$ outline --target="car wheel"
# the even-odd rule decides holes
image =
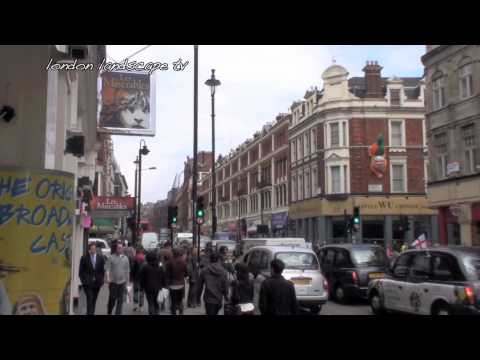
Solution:
[[[310,310],[311,314],[316,315],[318,315],[319,314],[321,310],[321,306],[313,306],[309,308],[311,309]]]
[[[334,297],[337,302],[341,304],[345,304],[347,301],[347,299],[344,288],[343,287],[341,284],[337,284],[334,289]]]
[[[370,302],[370,306],[374,315],[384,315],[385,313],[385,309],[383,305],[382,299],[377,291],[374,291],[371,295],[369,301]]]
[[[452,315],[452,312],[450,307],[446,304],[439,304],[434,308],[433,313],[433,315]]]

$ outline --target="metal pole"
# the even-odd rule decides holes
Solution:
[[[345,244],[347,242],[347,238],[349,230],[348,220],[347,215],[347,211],[348,210],[344,209],[344,219],[345,225],[344,236],[344,240]]]
[[[197,147],[198,125],[198,45],[194,45],[194,120],[193,128],[194,132],[193,153],[192,196],[192,228],[193,244],[195,244],[196,240],[198,241],[198,254],[197,259],[199,263],[200,260],[200,238],[197,239],[197,234],[196,227],[196,214],[197,190]]]
[[[138,195],[137,188],[138,184],[137,182],[138,174],[138,170],[137,168],[138,164],[136,164],[135,173],[135,186],[134,190],[135,194],[134,216],[134,225],[132,231],[133,229],[133,237],[132,235],[133,241],[135,247],[137,244],[138,239],[137,238],[137,225],[136,227],[137,221],[137,215],[138,199]],[[137,159],[138,161],[138,156]]]
[[[140,149],[139,152],[139,161],[138,180],[138,201],[137,220],[137,237],[138,235],[140,230],[141,212],[141,186],[142,158],[142,154]]]
[[[212,240],[215,239],[215,236],[217,228],[216,207],[216,184],[215,161],[215,103],[214,92],[212,92],[211,97],[211,107],[212,129],[212,186]]]

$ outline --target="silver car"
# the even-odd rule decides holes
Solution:
[[[300,306],[309,308],[312,313],[317,314],[321,311],[321,307],[328,301],[328,284],[321,272],[319,262],[315,253],[310,249],[302,247],[276,246],[257,246],[249,249],[243,256],[240,261],[248,265],[250,269],[257,267],[264,276],[271,277],[270,262],[274,259],[279,259],[283,261],[285,265],[285,269],[282,274],[284,278],[294,283],[297,299]]]

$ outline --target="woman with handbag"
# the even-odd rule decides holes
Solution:
[[[161,290],[166,286],[165,281],[165,276],[163,268],[159,266],[159,262],[156,253],[151,252],[146,255],[146,265],[142,267],[140,271],[139,278],[141,287],[145,292],[147,298],[149,315],[159,315],[160,307],[158,301],[158,295]]]
[[[133,311],[135,311],[139,308],[142,309],[144,302],[144,293],[143,289],[141,289],[140,285],[139,276],[141,268],[145,265],[145,256],[143,248],[139,247],[136,252],[135,257],[131,271],[131,280],[133,283],[133,298],[134,306]]]
[[[243,263],[235,263],[236,280],[232,281],[230,303],[227,307],[226,313],[232,315],[253,315],[254,307],[253,303],[254,293],[254,286],[253,281],[250,277],[248,266]]]

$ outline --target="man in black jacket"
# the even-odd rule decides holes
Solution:
[[[207,315],[217,315],[223,304],[223,299],[227,297],[228,286],[227,273],[220,262],[220,256],[216,253],[212,253],[210,256],[210,265],[201,271],[197,290],[199,295],[201,295],[205,287],[204,297],[205,309]]]
[[[298,311],[298,305],[295,290],[293,283],[287,280],[281,275],[285,267],[284,262],[278,259],[274,259],[271,263],[271,270],[272,276],[263,282],[261,287],[259,303],[260,309],[262,315],[295,315]]]
[[[163,268],[159,266],[159,263],[157,255],[155,252],[149,252],[146,256],[146,260],[147,264],[141,268],[139,275],[139,282],[141,287],[145,292],[147,298],[149,315],[158,315],[160,310],[159,303],[158,305],[157,299],[159,291],[166,287],[165,274]]]
[[[87,315],[94,315],[95,311],[95,307],[99,291],[103,285],[105,276],[105,261],[103,256],[97,253],[95,243],[90,243],[88,253],[81,257],[79,268],[79,275],[87,300]]]

